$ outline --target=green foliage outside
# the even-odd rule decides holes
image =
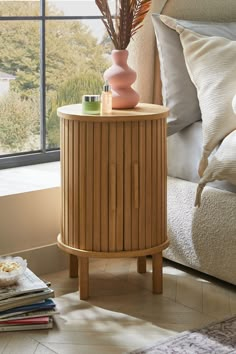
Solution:
[[[71,79],[67,80],[62,87],[58,90],[56,98],[52,102],[52,104],[49,110],[48,123],[48,135],[47,133],[48,147],[53,148],[58,146],[59,127],[57,113],[57,107],[59,107],[68,104],[78,103],[82,101],[82,95],[89,93],[90,94],[95,94],[100,93],[103,82],[101,75],[96,73],[94,74],[90,71],[86,73],[82,73],[80,76],[76,76]]]
[[[0,3],[0,17],[7,16],[39,16],[40,12],[40,5],[39,1],[32,0],[32,1],[27,0],[27,5],[22,1],[23,2],[17,1],[11,1],[1,0]]]
[[[36,97],[27,100],[21,98],[17,92],[11,92],[6,96],[0,97],[0,139],[1,145],[5,152],[8,153],[9,148],[14,149],[15,152],[25,151],[27,149],[39,149],[39,102]]]
[[[106,46],[98,45],[97,40],[92,34],[87,26],[80,21],[47,21],[46,26],[46,64],[47,124],[47,140],[48,148],[59,147],[59,120],[56,114],[57,107],[65,104],[81,102],[82,95],[86,93],[101,93],[103,81],[102,76],[109,64],[105,56]],[[8,132],[9,138],[3,137],[4,133],[0,133],[0,148],[18,151],[24,147],[28,138],[30,151],[32,141],[38,140],[39,132],[39,124],[34,122],[39,122],[38,104],[39,100],[40,74],[40,21],[0,21],[0,71],[13,75],[17,78],[11,81],[11,92],[0,100],[0,127],[3,132]],[[14,116],[14,109],[24,115],[27,103],[29,106],[26,118],[17,119],[17,126],[22,123],[22,137],[17,140],[14,134],[16,130],[16,120]],[[28,3],[20,3],[17,15],[27,15]],[[1,14],[9,12],[9,3],[1,3]],[[31,105],[37,103],[37,109],[32,109]],[[32,123],[28,122],[31,116]],[[15,104],[16,100],[18,109]]]

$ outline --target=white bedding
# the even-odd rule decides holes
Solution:
[[[168,147],[168,176],[175,177],[192,182],[199,183],[198,169],[199,161],[201,156],[202,148],[202,123],[203,122],[199,121],[186,128],[180,132],[168,137],[167,141]],[[236,186],[229,183],[225,181],[214,181],[216,182],[209,183],[209,185],[224,190],[230,191],[236,193]]]

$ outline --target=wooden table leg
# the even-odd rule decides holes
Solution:
[[[78,276],[78,257],[74,255],[70,254],[69,257],[69,276],[72,278],[77,278]]]
[[[81,300],[85,300],[88,299],[89,295],[89,258],[87,257],[79,257],[79,286],[80,298]]]
[[[146,273],[146,256],[141,256],[143,257],[138,257],[137,260],[137,272],[140,273]]]
[[[163,285],[162,266],[162,252],[152,255],[152,270],[153,274],[152,275],[153,289],[153,293],[156,294],[161,294],[163,290]]]

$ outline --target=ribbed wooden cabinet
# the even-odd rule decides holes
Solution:
[[[58,237],[58,246],[70,254],[70,276],[78,276],[79,267],[79,276],[80,298],[85,300],[89,295],[89,257],[138,257],[138,271],[142,273],[146,272],[146,255],[152,255],[153,263],[153,293],[162,293],[162,250],[168,246],[166,212],[166,180],[167,176],[166,159],[166,118],[168,114],[168,109],[162,106],[147,104],[139,104],[136,108],[129,110],[113,110],[112,114],[102,116],[82,115],[80,105],[65,106],[58,109],[58,114],[61,119],[61,154],[62,200],[61,233]]]

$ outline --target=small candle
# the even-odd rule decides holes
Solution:
[[[95,115],[100,114],[100,105],[101,99],[100,95],[83,95],[82,100],[82,113],[91,115]]]

